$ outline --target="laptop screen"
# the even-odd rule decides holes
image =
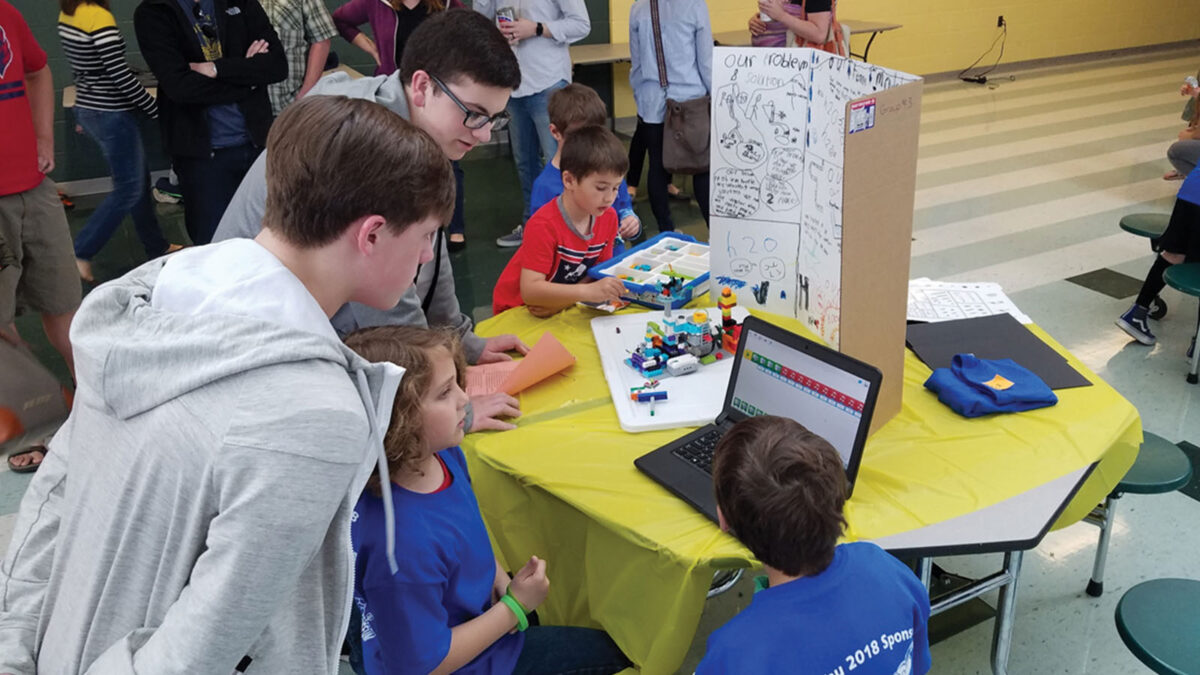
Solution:
[[[849,469],[853,452],[863,421],[864,410],[868,405],[871,383],[863,378],[757,331],[750,330],[743,336],[740,368],[736,369],[734,384],[730,399],[729,407],[747,416],[772,415],[791,418],[825,439],[839,452],[845,468]]]

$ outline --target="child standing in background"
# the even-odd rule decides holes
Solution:
[[[630,664],[606,633],[590,628],[529,626],[527,615],[545,601],[549,588],[545,561],[533,556],[511,579],[495,559],[459,442],[463,439],[466,396],[463,388],[466,364],[456,334],[446,329],[384,326],[362,330],[348,337],[346,345],[371,362],[391,362],[405,369],[384,441],[390,478],[388,486],[373,478],[358,503],[351,532],[356,555],[354,599],[361,613],[364,665],[366,674],[441,673],[542,674],[575,672],[616,673]],[[394,534],[395,548],[406,552],[397,572],[391,570],[383,551]],[[384,490],[395,506],[395,526],[385,520]]]
[[[564,186],[560,165],[564,135],[586,126],[604,126],[607,122],[607,111],[598,94],[591,87],[573,83],[551,94],[548,106],[550,132],[558,145],[558,149],[534,182],[531,194],[531,208],[534,212],[563,193]],[[622,239],[633,240],[641,233],[641,223],[634,211],[626,182],[622,180],[618,188],[616,200],[613,206],[619,219],[618,236],[614,246],[614,255],[625,251]]]
[[[514,307],[527,304],[532,315],[545,318],[579,301],[599,303],[617,301],[624,291],[623,282],[610,276],[593,282],[587,275],[588,268],[611,258],[618,228],[617,214],[612,207],[629,164],[625,150],[618,139],[604,127],[590,126],[577,130],[566,137],[561,155],[563,194],[537,211],[525,226],[525,238],[501,274],[493,293],[493,312],[497,314]]]

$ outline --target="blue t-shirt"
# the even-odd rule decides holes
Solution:
[[[224,148],[242,145],[251,141],[248,133],[244,116],[237,104],[212,104],[206,109],[210,130],[210,143],[213,148]],[[194,13],[195,0],[178,0],[178,1],[191,25],[206,61],[213,62],[223,57],[223,49],[217,32],[218,24],[215,14],[214,0],[199,0],[200,18],[196,17]]]
[[[1200,164],[1185,177],[1185,178],[1177,194],[1177,198],[1189,202],[1193,204],[1200,205]]]
[[[958,354],[953,357],[951,367],[935,369],[925,383],[925,387],[936,393],[940,401],[962,416],[970,418],[996,413],[1020,412],[1055,405],[1058,400],[1055,394],[1037,375],[1010,359],[980,359],[971,354]]]
[[[709,636],[705,655],[695,675],[793,673],[800,675],[823,675],[834,673],[861,675],[924,675],[931,667],[927,630],[930,607],[927,591],[910,569],[872,543],[853,543],[836,547],[833,563],[821,573],[758,592],[746,609]]]
[[[417,494],[389,482],[395,511],[395,548],[399,571],[392,576],[386,559],[385,526],[382,498],[365,491],[356,506],[350,531],[355,555],[354,599],[362,615],[362,642],[365,671],[370,675],[427,673],[435,669],[449,652],[452,628],[477,617],[492,606],[491,595],[497,566],[473,490],[461,448],[455,447],[439,452],[452,477],[452,485],[437,493]],[[504,635],[458,672],[470,674],[511,674],[524,644],[523,633]]]
[[[542,171],[533,183],[530,199],[530,212],[534,213],[540,208],[556,198],[564,192],[561,169],[553,165],[553,161],[548,161]],[[626,181],[622,180],[613,206],[620,221],[631,215],[636,216],[632,204],[632,200],[628,193]],[[618,235],[614,248],[614,256],[624,251],[624,245]]]

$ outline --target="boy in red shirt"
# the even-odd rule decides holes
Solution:
[[[627,153],[617,138],[601,126],[589,126],[570,132],[563,145],[560,163],[564,190],[562,195],[537,210],[526,224],[522,244],[499,277],[493,294],[493,312],[497,314],[514,307],[526,305],[533,316],[545,318],[580,301],[601,303],[618,300],[624,290],[623,282],[611,277],[594,281],[587,276],[588,269],[611,258],[618,227],[618,217],[612,206],[628,166]]]

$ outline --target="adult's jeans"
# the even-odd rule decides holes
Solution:
[[[639,117],[635,133],[639,135],[647,150],[648,155],[647,186],[651,208],[661,232],[673,231],[675,227],[670,210],[668,188],[672,176],[663,167],[663,153],[664,123],[647,123]],[[707,224],[709,220],[709,172],[693,176],[693,190],[703,218]]]
[[[183,195],[186,228],[193,244],[202,245],[210,243],[221,218],[245,175],[258,156],[260,150],[250,143],[237,146],[214,149],[208,158],[183,157],[177,156],[172,158],[174,169],[179,178],[181,191]]]
[[[546,89],[530,96],[510,98],[507,109],[511,119],[507,127],[524,199],[523,223],[530,217],[530,199],[532,184],[548,161],[552,159],[557,150],[557,143],[549,131],[548,100],[553,92],[564,87],[569,83],[565,80],[561,80]]]
[[[452,161],[452,168],[456,183],[456,192],[454,209],[448,229],[450,234],[464,234],[465,227],[464,214],[464,173],[460,165],[459,161]]]
[[[136,112],[130,111],[105,111],[76,107],[74,111],[76,121],[99,146],[109,166],[113,184],[112,190],[88,220],[74,240],[75,257],[82,260],[91,260],[110,239],[127,215],[131,215],[137,235],[148,257],[153,258],[163,254],[168,246],[156,217],[155,208],[151,195],[147,163]]]

